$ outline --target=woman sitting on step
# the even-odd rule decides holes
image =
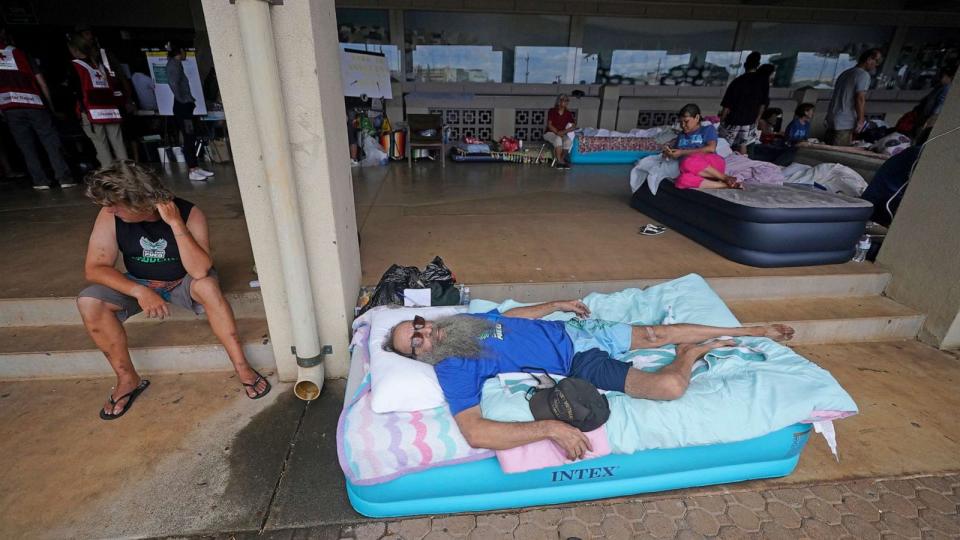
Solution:
[[[271,384],[248,364],[240,342],[232,309],[220,289],[210,252],[209,235],[205,214],[190,202],[176,197],[153,172],[129,160],[124,160],[92,173],[87,180],[87,196],[101,207],[90,236],[85,265],[85,278],[93,283],[80,293],[77,302],[86,329],[97,346],[104,354],[117,376],[117,383],[99,414],[103,420],[113,420],[123,415],[150,383],[139,376],[131,360],[123,320],[144,310],[148,317],[162,319],[170,314],[169,302],[184,307],[198,314],[205,312],[214,333],[223,345],[249,398],[258,399],[270,392]],[[127,273],[121,273],[114,266],[118,253],[122,254]]]

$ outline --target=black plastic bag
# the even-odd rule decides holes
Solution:
[[[433,306],[452,305],[458,305],[460,297],[459,291],[455,286],[456,280],[454,275],[444,263],[441,257],[437,256],[426,266],[423,272],[412,266],[406,267],[394,264],[383,274],[368,303],[360,311],[360,315],[373,307],[393,304],[404,305],[404,289],[431,289],[431,302]]]

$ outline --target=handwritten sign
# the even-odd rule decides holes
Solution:
[[[392,91],[390,81],[390,72],[387,60],[383,54],[345,50],[340,50],[340,62],[343,92],[345,96],[358,97],[364,95],[371,98],[383,98],[392,99]]]

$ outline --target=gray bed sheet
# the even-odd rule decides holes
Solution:
[[[723,189],[704,189],[698,190],[704,193],[732,203],[748,207],[759,208],[828,208],[871,207],[872,203],[858,198],[837,194],[806,186],[796,186],[787,184],[782,186],[758,185],[747,185],[743,190]]]

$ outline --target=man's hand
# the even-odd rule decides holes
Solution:
[[[174,202],[172,200],[156,204],[156,207],[162,220],[174,229],[175,233],[181,232],[185,225],[179,210]]]
[[[592,447],[589,440],[583,432],[563,422],[556,420],[550,420],[549,438],[566,453],[568,459],[573,460],[582,459],[587,451],[592,451]]]
[[[170,310],[168,305],[161,296],[151,289],[144,286],[139,286],[134,292],[133,296],[137,299],[140,306],[147,315],[148,318],[158,318],[162,320],[165,317],[170,316]]]
[[[722,347],[732,347],[736,346],[736,342],[733,340],[718,340],[703,344],[678,344],[676,347],[676,356],[689,355],[693,356],[695,358],[700,358],[710,351]]]
[[[589,317],[591,312],[587,306],[580,300],[566,300],[564,301],[558,301],[554,303],[554,306],[558,311],[571,312],[575,313],[578,317],[583,318]]]
[[[861,133],[863,130],[866,122],[865,119],[858,119],[856,126],[855,133]]]

